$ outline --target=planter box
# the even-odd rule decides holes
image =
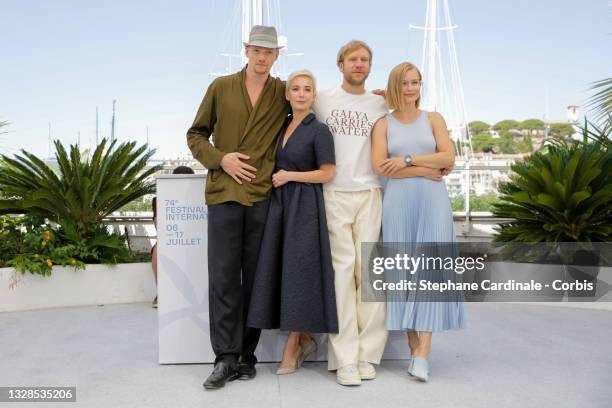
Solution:
[[[155,297],[156,289],[154,277],[150,263],[131,263],[112,266],[102,265],[87,265],[86,270],[76,270],[65,267],[53,267],[52,276],[15,273],[13,268],[0,268],[0,312],[17,311],[58,307],[83,306],[109,304],[143,302],[150,301]],[[14,276],[18,277],[16,287],[10,288]]]

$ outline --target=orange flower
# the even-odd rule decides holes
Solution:
[[[52,267],[53,264],[51,260],[49,259],[47,259],[47,263],[46,261],[48,267]]]
[[[49,241],[52,238],[51,231],[47,230],[46,232],[45,230],[45,240]]]

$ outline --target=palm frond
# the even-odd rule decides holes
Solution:
[[[609,123],[612,118],[612,78],[608,78],[594,82],[590,89],[597,92],[589,98],[587,106],[590,106],[595,113],[595,121],[599,122],[603,121]]]

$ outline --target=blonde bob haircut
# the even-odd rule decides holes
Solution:
[[[386,94],[387,103],[390,109],[396,109],[400,110],[404,108],[405,104],[402,87],[405,76],[408,71],[414,70],[418,73],[419,81],[422,81],[422,75],[419,69],[413,64],[409,62],[402,62],[393,68],[389,75]],[[418,109],[420,102],[420,95],[415,104]]]
[[[349,54],[361,48],[363,48],[367,50],[369,54],[370,58],[370,64],[372,63],[372,59],[373,55],[372,51],[368,44],[363,41],[359,40],[352,40],[340,48],[337,55],[337,65],[344,61],[345,57]]]
[[[312,72],[308,70],[297,70],[299,71],[295,71],[290,74],[287,80],[286,87],[286,94],[288,94],[289,90],[294,79],[295,79],[299,77],[305,77],[309,78],[312,82],[313,86],[313,93],[316,93],[316,79]]]

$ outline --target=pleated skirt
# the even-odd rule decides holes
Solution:
[[[450,199],[444,183],[420,177],[401,179],[389,179],[386,185],[383,201],[382,234],[384,243],[396,243],[404,247],[409,256],[423,256],[418,243],[440,243],[439,247],[448,252],[454,245],[447,245],[456,241]],[[464,307],[462,294],[443,301],[424,300],[417,290],[404,292],[387,291],[387,313],[386,322],[388,330],[417,331],[434,332],[462,328],[464,324]],[[453,270],[428,270],[411,275],[404,272],[401,275],[415,281],[424,279],[434,281],[461,280]]]

